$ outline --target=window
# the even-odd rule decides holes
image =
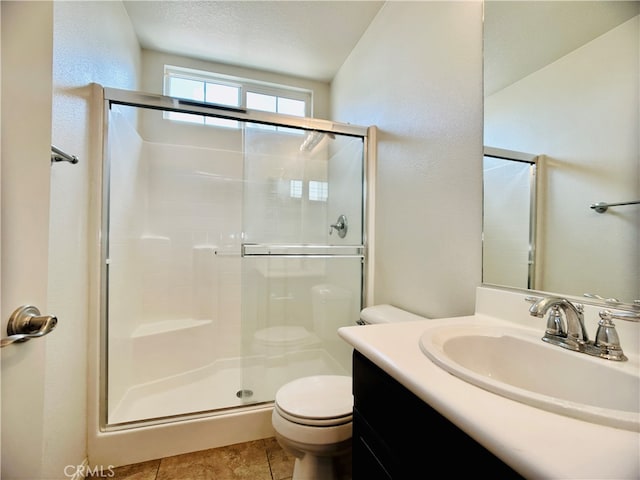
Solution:
[[[164,91],[165,95],[203,102],[238,108],[243,108],[303,117],[312,115],[312,91],[287,86],[262,82],[249,79],[224,75],[172,66],[165,65]],[[166,112],[165,117],[173,120],[193,122],[202,124],[238,128],[238,121],[177,112]]]
[[[314,201],[322,201],[326,202],[328,197],[328,182],[313,181],[309,181],[309,200]]]
[[[290,180],[290,197],[293,198],[302,198],[303,182],[300,180]]]
[[[308,199],[311,201],[317,201],[326,202],[328,198],[328,183],[320,181],[308,181]],[[289,197],[302,199],[304,195],[303,186],[304,188],[304,181],[295,179],[297,180],[289,180]]]

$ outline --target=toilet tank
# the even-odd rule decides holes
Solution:
[[[349,290],[340,286],[331,284],[319,284],[311,287],[313,326],[315,333],[323,339],[335,339],[339,327],[353,324],[351,308],[352,308],[353,293]]]
[[[359,321],[357,323],[361,325],[375,324],[422,320],[429,317],[420,316],[401,309],[388,304],[382,304],[364,308],[361,312]]]

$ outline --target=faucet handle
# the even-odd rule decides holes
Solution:
[[[603,310],[599,312],[600,318],[593,345],[601,350],[601,356],[610,359],[623,361],[627,359],[622,350],[620,343],[619,337],[613,322],[613,318],[626,318],[627,314],[616,314],[608,310]]]
[[[610,320],[616,319],[632,321],[640,321],[640,312],[614,312],[610,310],[606,309],[599,313],[601,318],[606,318]]]

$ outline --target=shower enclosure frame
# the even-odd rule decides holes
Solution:
[[[538,175],[541,164],[540,160],[541,156],[517,151],[485,146],[483,153],[483,158],[487,157],[507,161],[528,165],[528,184],[529,192],[528,199],[529,203],[528,216],[528,233],[526,289],[536,289],[536,273],[539,267],[537,259],[539,247],[538,236],[538,208],[539,194]],[[485,244],[482,248],[486,248]]]
[[[99,232],[99,308],[98,403],[97,410],[100,432],[112,432],[213,416],[224,415],[225,411],[239,412],[264,407],[265,403],[233,407],[220,410],[182,414],[158,419],[142,420],[113,425],[108,424],[108,313],[109,212],[110,176],[108,131],[109,121],[109,112],[112,105],[119,105],[172,112],[178,112],[225,119],[250,122],[264,125],[296,128],[324,133],[332,133],[361,138],[363,142],[362,185],[362,242],[361,255],[362,261],[361,294],[360,302],[362,306],[367,306],[367,300],[371,298],[373,284],[369,265],[372,259],[370,254],[373,211],[369,199],[373,192],[373,184],[370,180],[375,170],[375,145],[376,127],[364,127],[318,119],[277,114],[245,109],[240,109],[195,102],[162,95],[109,88],[103,88],[103,156],[100,169],[99,188],[100,209]]]

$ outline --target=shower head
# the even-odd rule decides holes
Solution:
[[[322,132],[318,131],[308,131],[306,136],[300,147],[300,152],[310,152],[325,138],[326,134]]]

